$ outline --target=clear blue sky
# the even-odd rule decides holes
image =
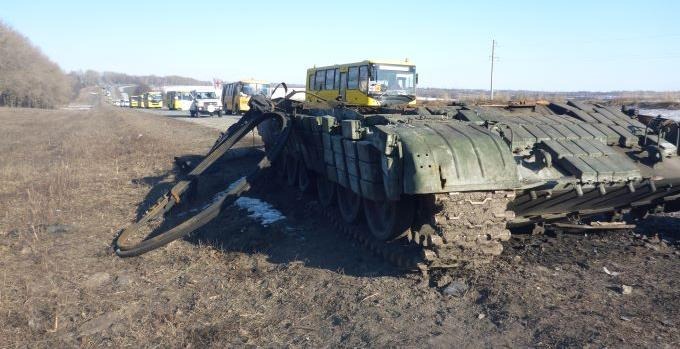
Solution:
[[[252,77],[274,81],[303,82],[305,67],[362,60],[366,58],[410,59],[417,64],[422,87],[488,88],[491,39],[498,40],[495,86],[500,89],[565,90],[680,90],[680,2],[676,1],[428,1],[241,1],[91,1],[8,1],[1,6],[0,19],[28,37],[65,70],[91,69],[122,72],[132,74],[180,75],[206,79],[217,77],[229,80]]]

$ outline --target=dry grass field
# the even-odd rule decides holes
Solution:
[[[322,219],[306,209],[315,199],[270,181],[248,195],[264,199],[286,215],[286,221],[265,227],[247,217],[247,213],[233,207],[193,236],[137,258],[119,259],[110,247],[117,230],[134,219],[174,181],[173,157],[204,153],[213,143],[219,131],[155,115],[101,105],[92,97],[95,108],[89,111],[0,109],[0,348],[114,347],[410,347],[680,347],[680,264],[677,217],[657,217],[635,234],[517,236],[507,244],[504,254],[493,264],[475,271],[458,271],[429,280],[396,269],[331,229]],[[228,163],[223,176],[238,179],[256,159],[244,158]],[[458,278],[470,288],[459,296],[445,296],[439,286]],[[632,286],[632,293],[623,292],[622,285]]]

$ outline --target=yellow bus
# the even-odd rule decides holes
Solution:
[[[151,91],[153,92],[148,92],[144,94],[142,99],[143,101],[143,107],[148,108],[163,108],[162,92],[156,91]]]
[[[191,93],[188,91],[166,91],[166,103],[169,110],[188,110],[191,104],[193,99]]]
[[[140,100],[139,96],[130,96],[129,99],[129,107],[132,108],[138,108],[139,106],[139,100]]]
[[[235,82],[224,84],[222,88],[222,99],[223,111],[226,113],[238,114],[249,110],[248,103],[251,96],[259,94],[269,95],[270,84],[267,82],[259,80],[242,80]]]
[[[361,62],[311,68],[307,70],[306,83],[306,102],[319,102],[323,99],[341,101],[353,106],[379,107],[384,106],[409,105],[415,105],[416,101],[415,91],[418,78],[416,72],[415,64],[411,63],[407,60],[398,62],[367,60]]]

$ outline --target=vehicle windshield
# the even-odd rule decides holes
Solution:
[[[214,92],[196,92],[196,99],[216,99],[216,93]]]
[[[267,96],[269,95],[269,85],[267,84],[249,83],[244,83],[242,86],[241,92],[246,95],[249,96],[260,94]]]
[[[415,67],[411,66],[388,65],[382,64],[376,64],[372,66],[372,73],[371,80],[369,84],[369,92],[378,94],[397,95],[415,95]]]
[[[192,100],[191,94],[188,92],[182,92],[179,99],[184,100]]]
[[[162,98],[161,94],[149,94],[149,98],[153,100],[154,101],[160,101]]]

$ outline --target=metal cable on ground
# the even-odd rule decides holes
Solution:
[[[272,161],[280,155],[286,144],[290,131],[289,121],[285,114],[277,112],[267,112],[263,113],[257,113],[252,116],[244,117],[236,124],[228,130],[228,135],[222,140],[221,144],[207,155],[189,174],[188,179],[179,182],[150,209],[142,219],[122,230],[116,241],[116,254],[121,257],[128,257],[137,256],[155,249],[186,235],[201,227],[216,217],[224,208],[229,206],[239,195],[250,188],[252,183],[257,179],[263,170],[271,166]],[[281,130],[273,147],[269,148],[255,169],[251,171],[248,175],[229,186],[229,191],[218,200],[194,216],[169,230],[137,243],[129,242],[132,233],[137,232],[150,221],[163,215],[172,209],[180,200],[181,195],[187,190],[193,181],[231,148],[236,143],[258,125],[268,119],[280,119]]]

